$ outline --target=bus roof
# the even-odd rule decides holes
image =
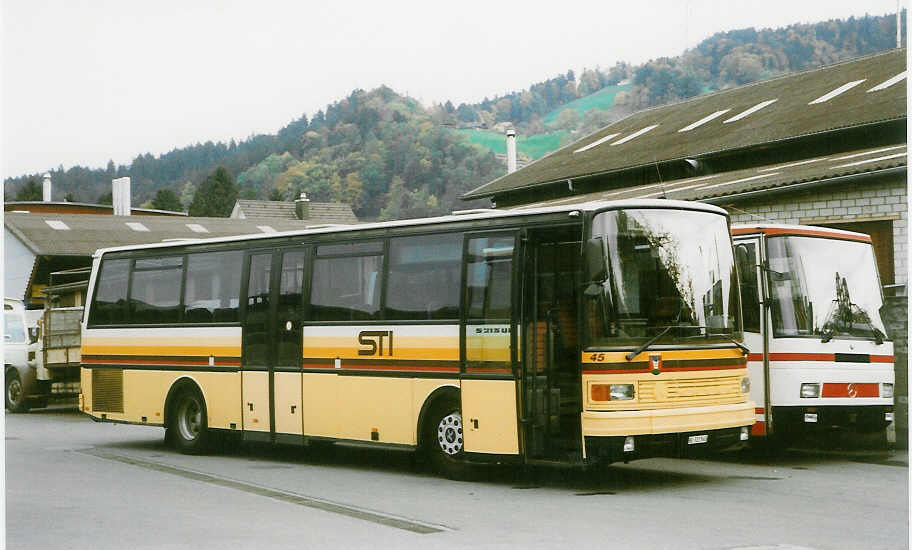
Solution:
[[[513,217],[524,217],[565,212],[592,211],[619,208],[658,208],[692,210],[698,210],[723,215],[728,215],[725,210],[716,206],[702,203],[663,199],[632,199],[611,201],[599,200],[567,205],[543,207],[494,210],[473,210],[436,217],[372,223],[310,227],[299,230],[215,238],[165,242],[159,243],[102,248],[95,251],[94,258],[110,252],[184,246],[191,244],[208,244],[312,235],[365,231],[369,230],[451,223],[490,219],[507,219]]]
[[[777,235],[810,236],[872,243],[871,237],[866,234],[831,228],[816,226],[781,224],[737,224],[732,226],[731,233],[735,236],[754,234],[762,234],[768,236]]]

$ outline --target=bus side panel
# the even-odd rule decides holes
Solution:
[[[408,378],[388,377],[340,376],[338,384],[340,397],[337,406],[340,427],[339,438],[352,440],[377,441],[388,443],[414,444],[413,431],[416,420],[413,416],[412,380]],[[372,433],[376,433],[375,439],[372,439]]]
[[[80,400],[79,404],[82,412],[88,412],[92,410],[92,392],[90,391],[92,386],[92,370],[84,367],[80,369]]]
[[[123,419],[129,422],[137,422],[161,425],[164,423],[163,415],[164,403],[166,392],[163,388],[163,375],[162,371],[132,370],[124,369],[123,374],[123,387],[124,397],[129,396],[129,399],[124,399],[124,408]]]
[[[420,418],[421,412],[430,396],[440,388],[451,388],[457,392],[460,389],[458,380],[422,379],[414,379],[412,382],[412,390],[414,398],[412,413],[414,421],[412,428],[412,435],[411,444],[417,445],[419,431],[423,428],[416,423]]]
[[[302,373],[278,372],[274,374],[275,380],[274,400],[275,404],[275,429],[276,433],[294,434],[299,435],[303,433],[302,414]]]
[[[164,403],[170,390],[174,383],[181,379],[192,379],[199,387],[203,394],[207,411],[207,423],[210,428],[231,429],[232,424],[239,430],[241,426],[241,416],[237,406],[241,398],[241,386],[240,373],[234,372],[194,372],[190,373],[176,372],[165,372],[163,378],[162,390],[159,396],[159,410],[164,407]]]
[[[462,380],[462,410],[465,444],[465,450],[469,452],[502,454],[519,454],[516,400],[516,384],[514,380]]]
[[[755,404],[755,414],[756,422],[751,429],[751,436],[763,436],[767,434],[767,422],[765,409],[766,397],[765,376],[763,360],[763,343],[761,333],[744,331],[744,343],[750,350],[748,357],[747,368],[751,384],[750,397]]]
[[[243,427],[244,431],[270,432],[269,377],[269,372],[245,371],[242,375],[242,396],[241,403],[242,409]]]
[[[337,411],[339,406],[338,383],[338,376],[334,373],[303,373],[302,378],[302,417],[304,434],[309,436],[328,437],[334,438],[338,437],[339,418]]]

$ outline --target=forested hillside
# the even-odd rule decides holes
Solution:
[[[506,172],[502,162],[493,153],[503,153],[503,129],[513,126],[518,130],[520,153],[531,160],[637,110],[794,71],[803,70],[894,48],[895,15],[793,25],[782,29],[744,29],[716,34],[679,56],[652,60],[636,67],[620,62],[609,68],[585,68],[577,75],[572,70],[510,94],[455,107],[450,101],[425,107],[385,86],[371,91],[357,90],[308,118],[305,114],[272,135],[256,135],[240,142],[196,144],[156,156],[147,153],[134,159],[132,164],[93,169],[78,166],[51,170],[56,200],[93,202],[109,200],[111,178],[131,176],[134,205],[148,204],[162,189],[179,197],[184,208],[188,208],[201,182],[220,165],[236,178],[241,197],[292,201],[301,191],[318,201],[340,200],[351,204],[361,219],[392,219],[436,214],[474,206],[457,200],[461,194]],[[5,199],[40,199],[40,173],[6,179]]]

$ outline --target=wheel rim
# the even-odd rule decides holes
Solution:
[[[19,404],[22,398],[22,387],[21,382],[17,377],[7,384],[7,398],[11,404],[15,405]]]
[[[200,435],[202,419],[202,411],[199,402],[193,398],[186,398],[181,403],[178,413],[178,428],[182,438],[189,441],[194,440]]]
[[[448,455],[453,456],[462,451],[463,447],[463,428],[461,414],[458,412],[452,412],[442,418],[437,427],[437,437],[439,445],[442,451]]]

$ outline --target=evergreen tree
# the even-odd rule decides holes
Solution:
[[[113,192],[109,191],[100,195],[96,201],[97,204],[108,205],[113,205],[113,198],[112,193]]]
[[[29,178],[27,182],[18,190],[15,196],[15,201],[41,201],[43,198],[42,186],[33,178]]]
[[[164,188],[157,191],[152,201],[152,208],[160,210],[175,211],[182,211],[183,208],[179,198],[173,190],[169,188]]]
[[[223,166],[218,166],[200,185],[197,189],[188,212],[192,216],[217,217],[229,217],[238,198],[239,188],[233,176]]]

